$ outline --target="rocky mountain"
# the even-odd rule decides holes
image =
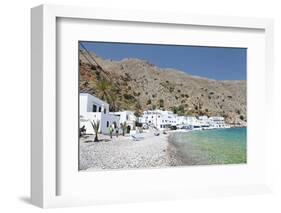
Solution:
[[[106,101],[110,104],[111,111],[126,110],[132,110],[139,114],[148,109],[157,109],[170,110],[180,115],[192,115],[197,116],[201,115],[216,116],[224,116],[227,123],[234,124],[246,125],[247,118],[246,111],[246,81],[219,81],[190,75],[178,70],[160,68],[155,66],[147,61],[136,59],[124,59],[120,61],[105,60],[92,53],[90,57],[85,58],[85,54],[80,54],[79,68],[80,70],[80,92],[87,92],[96,96]]]

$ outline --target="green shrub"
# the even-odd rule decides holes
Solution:
[[[123,97],[128,100],[135,100],[135,97],[133,95],[129,94],[123,94]]]
[[[174,89],[176,88],[172,87],[169,87],[169,92],[174,92]]]
[[[164,100],[162,99],[159,100],[159,105],[160,107],[164,107]]]

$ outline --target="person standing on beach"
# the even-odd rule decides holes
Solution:
[[[109,131],[111,140],[112,138],[113,129],[111,125],[110,124]]]
[[[119,128],[117,126],[116,128],[116,136],[118,139],[119,132]]]

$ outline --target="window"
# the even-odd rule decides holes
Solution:
[[[109,127],[109,121],[107,121],[107,127]]]
[[[104,114],[106,114],[106,108],[104,108]]]
[[[101,107],[99,107],[99,112],[101,112]]]
[[[92,107],[92,112],[96,112],[97,111],[97,107],[94,103]]]

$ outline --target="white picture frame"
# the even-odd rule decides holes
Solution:
[[[251,184],[247,181],[241,181],[230,184],[226,182],[221,184],[200,185],[200,182],[194,182],[192,188],[180,181],[182,187],[170,184],[165,186],[165,181],[160,182],[158,186],[149,191],[144,187],[142,193],[137,187],[129,184],[130,190],[107,192],[103,194],[89,195],[82,190],[79,194],[72,193],[60,194],[60,186],[65,179],[60,177],[64,165],[59,163],[61,147],[57,143],[58,138],[57,129],[58,105],[57,94],[60,81],[57,77],[58,64],[57,57],[58,44],[57,40],[58,32],[58,21],[62,18],[70,21],[75,20],[97,20],[101,22],[106,21],[117,21],[120,27],[122,23],[149,24],[156,26],[164,26],[171,29],[175,26],[196,26],[202,28],[222,29],[231,32],[235,30],[254,30],[262,32],[262,36],[258,42],[264,42],[262,59],[264,67],[260,68],[260,75],[267,78],[248,79],[253,87],[263,80],[264,86],[258,89],[263,95],[259,102],[253,99],[247,99],[252,103],[260,103],[271,108],[273,104],[272,96],[270,92],[273,87],[273,21],[269,19],[206,16],[198,15],[155,13],[144,11],[125,11],[108,9],[65,6],[43,5],[31,9],[31,52],[32,56],[31,85],[31,141],[31,199],[33,204],[44,208],[51,207],[85,205],[120,202],[137,202],[147,200],[156,200],[175,199],[200,196],[246,194],[270,192],[270,161],[267,161],[257,169],[255,174],[261,174],[262,178],[258,178]],[[100,172],[96,177],[100,180],[108,178],[111,174],[116,178],[127,176],[135,178],[142,175],[151,175],[156,178],[163,177],[164,181],[166,177],[173,178],[188,168],[178,168],[173,170],[169,169],[131,171],[120,171],[110,174],[106,172]],[[267,112],[267,117],[262,118],[265,124],[265,133],[260,133],[264,137],[256,157],[260,157],[264,160],[267,153],[261,149],[270,146],[269,139],[271,129],[268,124],[271,118],[271,112]],[[217,170],[215,166],[206,168],[202,174],[207,174]],[[230,172],[246,170],[249,168],[231,168]],[[227,167],[218,172],[228,173]],[[264,107],[260,107],[259,112],[264,112]],[[78,180],[69,176],[70,181]],[[73,74],[79,70],[72,69]],[[254,94],[250,87],[250,95]],[[83,181],[90,181],[86,177]],[[101,193],[102,188],[96,190]],[[72,190],[78,190],[74,186]],[[89,174],[85,174],[91,178]]]

